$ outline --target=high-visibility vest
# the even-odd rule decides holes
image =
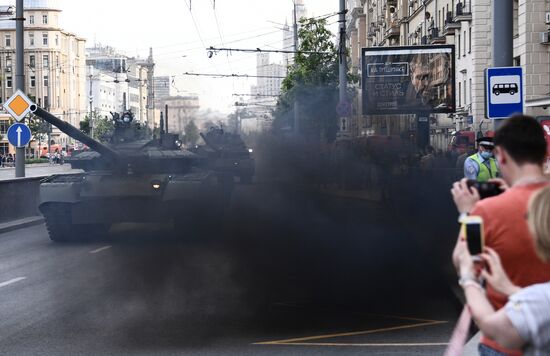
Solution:
[[[491,158],[490,157],[489,162],[490,170],[487,166],[479,157],[477,153],[469,157],[469,158],[475,161],[479,165],[479,170],[476,178],[478,182],[485,182],[492,178],[496,178],[498,174],[498,168],[495,159]]]

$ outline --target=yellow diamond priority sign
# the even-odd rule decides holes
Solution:
[[[17,90],[4,104],[4,109],[17,121],[22,121],[29,112],[30,111],[30,107],[33,103],[21,90]]]

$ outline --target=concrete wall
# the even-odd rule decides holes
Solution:
[[[38,177],[36,178],[25,178],[0,181],[0,223],[3,222],[39,215],[38,209],[37,208],[39,196],[39,185],[43,177]]]

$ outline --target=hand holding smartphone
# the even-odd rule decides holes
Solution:
[[[484,236],[483,221],[481,217],[477,216],[469,216],[462,219],[462,231],[467,243],[468,250],[473,257],[475,261],[480,261],[481,259],[479,255],[483,252],[484,248]]]

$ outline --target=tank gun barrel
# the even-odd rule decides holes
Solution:
[[[79,129],[60,119],[43,109],[34,104],[30,105],[30,111],[37,116],[50,123],[69,136],[85,144],[92,149],[106,157],[117,161],[120,158],[118,153],[110,148],[95,140],[81,132]]]

